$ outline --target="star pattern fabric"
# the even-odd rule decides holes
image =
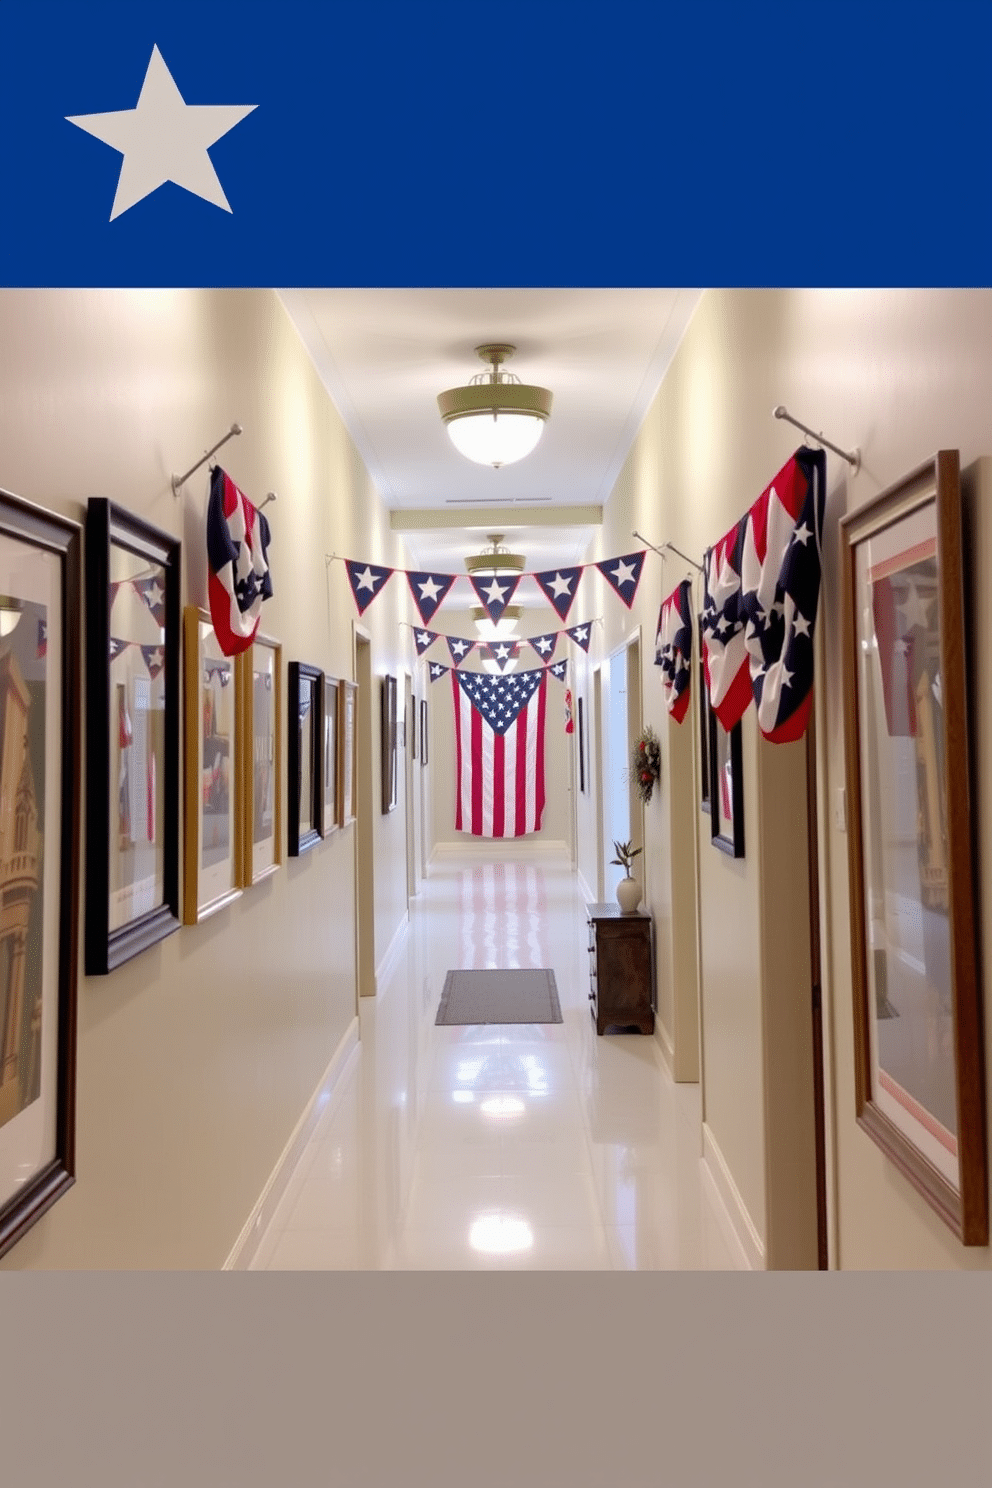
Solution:
[[[345,566],[359,615],[363,613],[382,590],[394,571],[392,568],[349,560],[345,560]]]
[[[552,605],[561,620],[566,620],[575,597],[582,571],[582,565],[534,573],[534,577],[545,596]]]
[[[425,571],[408,571],[407,576],[410,590],[422,622],[425,626],[429,625],[435,614],[448,594],[455,581],[455,575],[436,574]]]
[[[545,801],[544,756],[546,693],[545,668],[501,676],[475,672],[452,672],[456,765],[455,830],[486,838],[518,837],[539,830]]]
[[[638,552],[628,554],[618,559],[611,559],[600,562],[595,565],[607,580],[613,590],[630,610],[638,589],[647,549]]]
[[[689,708],[690,696],[692,632],[691,583],[687,578],[662,602],[656,635],[655,665],[661,666],[664,701],[667,711],[677,724],[683,721]]]

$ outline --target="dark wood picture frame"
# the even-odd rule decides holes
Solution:
[[[397,757],[398,737],[397,714],[397,678],[387,674],[382,680],[381,701],[381,755],[382,777],[382,813],[387,814],[398,806],[398,768]]]
[[[429,760],[428,733],[428,719],[429,713],[428,702],[425,697],[420,703],[420,728],[421,750],[421,767],[426,767]]]
[[[723,728],[711,707],[707,707],[708,721],[707,729],[709,761],[711,843],[719,850],[736,859],[745,858],[742,746],[742,725],[739,721],[728,734]],[[721,768],[721,756],[724,752],[727,756]],[[724,802],[731,806],[728,814],[724,808]],[[719,779],[722,767],[724,780]],[[729,775],[729,790],[726,782]]]
[[[700,810],[711,813],[710,742],[710,709],[704,662],[701,654],[697,661],[699,722],[700,736]],[[702,636],[702,616],[697,618],[697,635]]]
[[[322,840],[323,791],[322,778],[323,734],[323,670],[317,667],[292,660],[288,666],[288,713],[287,760],[288,782],[288,854],[297,858]],[[308,742],[310,760],[308,799],[303,803],[304,763],[302,752]]]
[[[86,728],[87,776],[86,891],[84,960],[86,975],[105,975],[179,928],[180,704],[181,615],[180,610],[181,542],[102,497],[89,500],[86,522]],[[111,613],[114,597],[122,582],[113,579],[112,548],[162,569],[164,581],[162,641],[164,689],[164,715],[162,731],[163,800],[161,825],[163,857],[161,901],[113,930],[110,925],[111,859],[111,768],[112,752]]]
[[[989,1238],[982,997],[978,944],[966,673],[959,454],[945,449],[840,522],[848,849],[855,1048],[856,1121],[966,1246],[985,1246]],[[898,923],[890,920],[888,905],[897,889],[902,909]],[[906,825],[914,848],[906,853]]]
[[[51,576],[50,591],[58,596],[60,624],[50,625],[50,616],[15,641],[0,641],[4,677],[10,676],[5,659],[25,645],[29,656],[45,659],[46,700],[51,666],[61,658],[61,675],[53,679],[53,696],[59,699],[58,764],[49,771],[49,742],[43,739],[44,777],[33,784],[42,794],[42,822],[32,824],[42,852],[58,853],[57,904],[46,904],[42,887],[41,942],[57,948],[54,959],[42,955],[39,996],[32,1008],[21,1005],[21,1018],[6,1017],[0,1040],[20,1023],[21,1035],[12,1067],[3,1051],[7,1082],[0,1082],[0,1104],[4,1107],[1,1131],[4,1169],[16,1172],[16,1178],[0,1192],[0,1256],[9,1250],[75,1181],[75,1140],[80,780],[80,620],[82,601],[82,532],[78,524],[49,512],[0,490],[0,554],[9,541],[55,560],[58,572]],[[37,1132],[23,1130],[24,1117],[30,1118],[40,1100],[51,1135],[39,1157]],[[11,969],[4,999],[27,996],[23,968],[19,987]],[[26,620],[16,594],[5,596],[7,609],[21,614],[9,636]],[[48,1044],[51,1063],[46,1071],[43,1032],[54,1020],[56,1032]],[[24,1077],[38,1084],[39,1096],[24,1096]],[[32,904],[28,920],[29,954],[36,915]],[[0,835],[21,830],[9,820],[0,824]],[[59,827],[55,832],[51,798],[57,795]],[[23,905],[23,869],[17,897]],[[4,795],[15,793],[4,780]],[[23,1068],[25,1042],[30,1056]]]

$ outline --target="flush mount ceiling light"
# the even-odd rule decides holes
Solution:
[[[471,555],[464,560],[467,573],[474,577],[483,577],[491,574],[497,577],[501,574],[521,574],[526,566],[526,559],[524,555],[512,552],[503,546],[503,534],[488,534],[487,539],[491,546],[480,553]],[[488,640],[506,638],[513,633],[523,614],[523,606],[508,603],[503,609],[499,621],[494,622],[487,610],[481,606],[473,607],[471,614],[480,638]]]
[[[474,348],[490,369],[473,377],[467,385],[438,394],[438,407],[451,439],[457,450],[472,461],[496,468],[522,459],[536,447],[552,407],[552,393],[546,389],[523,384],[512,374],[502,370],[502,363],[514,354],[515,347],[505,343],[488,343]]]

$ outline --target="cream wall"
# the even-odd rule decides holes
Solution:
[[[4,1267],[213,1268],[221,1266],[334,1052],[355,1018],[354,872],[355,828],[339,831],[199,927],[187,927],[102,979],[79,975],[77,1183],[3,1260]],[[206,602],[204,521],[208,476],[204,467],[175,499],[169,475],[183,471],[236,420],[245,428],[217,457],[256,502],[274,488],[279,500],[269,508],[274,598],[265,604],[263,628],[283,643],[283,666],[296,659],[351,677],[354,605],[342,564],[325,565],[325,554],[336,553],[393,565],[406,561],[375,490],[274,292],[0,292],[0,486],[82,522],[89,496],[105,496],[183,540],[183,603]],[[377,959],[384,953],[406,913],[403,777],[399,810],[374,820]],[[365,615],[376,675],[402,665],[406,597],[396,579]]]
[[[861,473],[829,454],[818,682],[818,773],[831,1264],[844,1268],[989,1268],[989,1248],[964,1248],[855,1123],[846,835],[834,824],[833,804],[844,783],[837,556],[838,520],[942,447],[958,448],[965,468],[990,450],[988,410],[992,400],[992,295],[986,292],[724,291],[705,293],[607,507],[595,557],[634,548],[633,527],[659,545],[667,538],[697,559],[750,505],[803,438],[770,414],[781,403],[844,447],[861,446]],[[754,1264],[797,1264],[810,1245],[808,1190],[811,1149],[805,922],[802,915],[807,850],[800,816],[805,772],[794,747],[759,743],[752,708],[744,719],[746,859],[738,864],[711,849],[706,818],[683,807],[690,784],[686,721],[678,735],[663,714],[658,678],[645,645],[644,722],[654,722],[664,745],[660,799],[647,807],[647,885],[659,935],[660,1013],[665,1037],[675,1040],[678,1004],[694,988],[691,913],[698,902],[703,1091],[708,1161],[743,1226]],[[988,750],[991,657],[988,623],[969,628],[981,725],[977,743],[981,918],[986,943],[992,928],[992,879],[980,870],[992,851],[992,758]],[[634,616],[608,606],[605,651],[638,619],[652,636],[660,599],[685,575],[683,564],[649,555]],[[975,602],[988,621],[987,577],[992,551],[991,484],[968,499]],[[580,819],[579,863],[590,860],[589,821]],[[986,1015],[986,1067],[992,1068]]]
[[[505,857],[513,853],[515,844],[562,844],[571,855],[573,839],[573,781],[575,736],[564,733],[564,686],[576,691],[571,669],[579,649],[563,636],[557,644],[554,660],[568,659],[571,671],[565,684],[549,676],[547,683],[545,738],[545,806],[540,830],[518,839],[475,839],[468,833],[455,831],[456,781],[456,758],[451,678],[447,675],[432,683],[426,682],[430,716],[430,762],[428,768],[431,780],[433,848],[483,846],[496,857]],[[518,630],[519,637],[536,636],[563,627],[549,605],[547,612],[526,610]],[[471,638],[476,632],[469,611],[444,610],[444,633]],[[540,664],[537,654],[530,646],[523,646],[517,670],[527,670]],[[439,639],[429,656],[445,665],[450,663],[447,646]]]

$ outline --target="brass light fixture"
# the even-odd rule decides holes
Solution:
[[[466,571],[474,577],[504,573],[519,574],[524,570],[526,563],[525,555],[511,552],[503,545],[503,534],[487,534],[491,547],[464,559]],[[474,606],[471,611],[472,619],[481,638],[488,640],[510,637],[523,614],[523,606],[511,604],[504,608],[499,622],[493,622],[487,610],[481,606]]]
[[[515,347],[507,343],[486,343],[475,348],[477,355],[489,365],[489,371],[474,376],[467,385],[445,391],[437,397],[439,410],[453,444],[467,459],[496,468],[523,459],[536,447],[552,408],[552,393],[546,389],[521,383],[516,376],[503,370],[502,364],[515,353]]]

